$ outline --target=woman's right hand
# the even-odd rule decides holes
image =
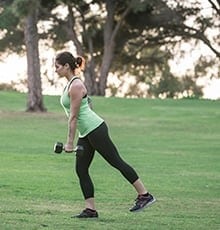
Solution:
[[[72,153],[74,151],[73,144],[70,144],[68,143],[64,145],[64,151],[67,153]]]

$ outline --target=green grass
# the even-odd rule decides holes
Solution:
[[[99,220],[79,220],[70,218],[71,214],[76,214],[84,208],[84,204],[76,175],[73,171],[74,156],[66,154],[57,155],[53,154],[53,144],[57,141],[65,141],[67,121],[64,113],[59,104],[59,97],[44,96],[44,101],[49,112],[41,114],[25,113],[26,95],[13,92],[0,91],[0,144],[0,230],[18,230],[51,229],[66,230],[71,229],[111,230],[122,229],[126,230],[153,229],[157,230],[172,229],[192,230],[220,229],[220,105],[220,101],[198,100],[154,100],[107,98],[97,97],[93,98],[94,108],[108,123],[112,138],[120,151],[122,157],[135,168],[148,188],[157,198],[157,202],[143,212],[133,214],[128,211],[136,195],[135,191],[122,177],[116,170],[112,168],[97,154],[91,167],[91,174],[95,183],[96,195],[96,203],[100,216]]]

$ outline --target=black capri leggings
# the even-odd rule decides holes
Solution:
[[[93,183],[89,174],[89,167],[91,163],[94,156],[95,150],[100,153],[105,160],[112,166],[120,171],[123,176],[132,184],[138,179],[138,176],[134,169],[123,160],[120,156],[115,146],[111,140],[108,133],[108,127],[104,121],[100,126],[83,138],[79,138],[77,144],[83,146],[84,150],[83,155],[76,155],[76,172],[79,178],[81,190],[82,190],[85,199],[94,197],[94,188]]]

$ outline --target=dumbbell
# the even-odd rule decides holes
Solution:
[[[61,154],[64,149],[64,147],[63,143],[59,142],[56,142],[54,145],[54,152],[58,154]],[[77,147],[71,152],[75,152],[77,156],[81,156],[83,153],[83,146],[79,145],[75,146]]]

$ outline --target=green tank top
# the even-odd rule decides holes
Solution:
[[[88,100],[88,96],[87,96],[83,98],[82,99],[79,112],[77,119],[77,129],[79,132],[79,137],[84,137],[99,126],[105,121],[93,111],[89,106]],[[71,84],[75,79],[80,79],[76,77],[73,77],[67,84],[65,88],[64,89],[62,96],[61,94],[60,102],[67,116],[69,117],[70,113],[70,98],[68,94],[68,91]]]

